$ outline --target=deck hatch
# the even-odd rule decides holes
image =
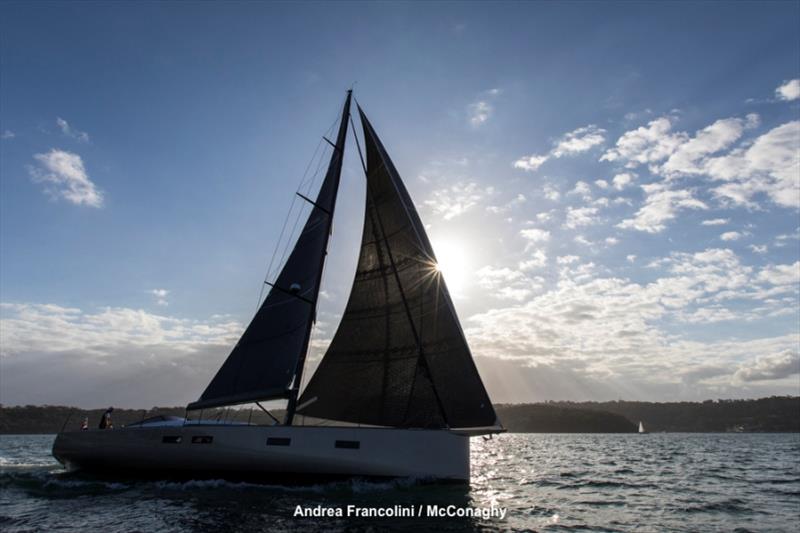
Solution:
[[[360,449],[360,441],[340,440],[335,440],[335,448],[352,449]]]
[[[213,436],[193,436],[191,442],[194,444],[209,444],[213,442]]]
[[[181,436],[163,436],[162,439],[162,443],[169,444],[179,444],[183,441]]]
[[[268,437],[266,444],[269,446],[290,446],[291,442],[291,438],[277,437]]]

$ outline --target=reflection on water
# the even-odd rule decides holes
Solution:
[[[472,481],[470,485],[429,485],[407,480],[376,482],[357,480],[300,487],[232,483],[220,480],[179,482],[171,481],[102,480],[63,472],[49,454],[53,436],[0,436],[0,527],[4,531],[54,530],[155,531],[261,531],[401,530],[484,531],[577,529],[611,531],[733,531],[789,531],[800,519],[800,435],[710,434],[651,434],[647,435],[503,435],[492,440],[473,439]],[[506,518],[293,518],[296,506],[325,508],[413,506],[418,509],[420,504],[459,508],[507,508]]]

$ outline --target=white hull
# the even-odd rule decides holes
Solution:
[[[191,477],[245,477],[267,481],[278,478],[289,480],[326,477],[411,477],[468,482],[470,474],[469,453],[469,437],[444,430],[427,430],[380,428],[298,426],[188,425],[157,425],[108,430],[73,431],[58,434],[52,453],[63,464],[71,468],[107,472],[126,470],[145,475],[179,475]]]

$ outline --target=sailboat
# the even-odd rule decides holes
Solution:
[[[642,421],[639,422],[638,432],[639,434],[643,434],[647,433],[647,432],[644,427]]]
[[[187,406],[187,412],[201,412],[199,417],[146,420],[117,430],[62,431],[55,440],[52,454],[67,467],[108,472],[123,470],[155,475],[174,474],[196,477],[254,477],[262,480],[343,477],[408,477],[465,482],[470,478],[469,437],[504,432],[479,375],[430,242],[410,196],[386,150],[360,106],[358,112],[363,129],[364,157],[350,112],[352,91],[347,92],[335,142],[325,139],[333,148],[327,170],[315,200],[299,194],[312,207],[299,237],[256,314],[199,399]],[[365,216],[356,273],[341,322],[321,362],[302,393],[300,389],[313,326],[337,200],[348,125],[352,127],[366,181]],[[279,399],[286,400],[285,419],[270,426],[202,419],[205,410]],[[297,416],[321,422],[315,425],[296,424]]]

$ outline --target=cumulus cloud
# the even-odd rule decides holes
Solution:
[[[495,191],[493,187],[483,187],[474,182],[459,182],[449,187],[437,190],[432,192],[431,198],[425,201],[424,205],[430,207],[434,213],[441,216],[445,220],[450,220],[465,213],[481,203],[485,199],[494,195]]]
[[[601,156],[600,161],[624,161],[628,167],[634,167],[641,164],[645,164],[661,160],[673,153],[681,144],[685,143],[688,137],[685,133],[672,133],[672,124],[670,118],[662,117],[651,121],[647,125],[625,133],[617,140],[615,147],[608,150]]]
[[[604,143],[606,130],[600,128],[595,125],[588,125],[574,130],[565,134],[553,143],[553,146],[547,154],[535,154],[524,156],[517,160],[513,163],[513,167],[527,171],[536,171],[543,164],[551,158],[559,158],[567,156],[573,156],[589,150]]]
[[[52,304],[20,303],[1,303],[0,308],[3,341],[0,347],[3,370],[0,374],[4,403],[31,403],[70,404],[97,407],[97,403],[150,408],[154,403],[180,405],[197,398],[243,330],[242,324],[224,317],[214,317],[205,321],[182,319],[129,308],[109,307],[92,311]]]
[[[491,104],[484,100],[480,100],[473,103],[468,106],[469,119],[470,123],[473,127],[478,127],[488,121],[494,110]]]
[[[592,197],[592,193],[591,188],[587,182],[581,181],[577,181],[573,189],[566,194],[570,195],[574,195],[579,196],[585,200],[589,201]]]
[[[570,365],[581,379],[604,379],[615,384],[632,396],[652,397],[654,387],[674,387],[673,393],[686,397],[686,382],[699,383],[714,377],[716,390],[735,390],[738,378],[734,377],[745,361],[781,352],[796,346],[800,338],[797,334],[743,341],[724,339],[699,342],[669,334],[662,326],[665,320],[698,324],[735,320],[753,320],[782,315],[785,305],[773,299],[776,293],[755,288],[759,277],[764,278],[765,287],[788,280],[756,272],[753,268],[742,264],[736,254],[726,249],[710,249],[694,253],[672,253],[660,261],[665,274],[649,283],[637,283],[626,279],[599,276],[592,264],[578,264],[577,260],[564,261],[557,285],[512,308],[497,308],[475,315],[468,320],[467,334],[474,351],[488,357],[517,360],[541,368],[560,368]],[[736,307],[727,307],[725,302],[749,299],[761,300],[762,307],[744,312]],[[697,361],[719,369],[703,378],[699,377]],[[790,284],[782,290],[794,290]],[[631,389],[635,384],[642,389]]]
[[[72,138],[81,142],[88,143],[90,140],[88,133],[78,130],[74,128],[65,120],[59,117],[56,120],[57,125],[64,135]]]
[[[550,158],[546,155],[531,155],[529,156],[524,156],[513,163],[514,168],[520,169],[526,171],[535,171]]]
[[[505,213],[525,203],[528,199],[522,194],[520,192],[517,196],[503,205],[492,205],[487,207],[486,210],[492,213]]]
[[[634,180],[635,174],[628,172],[615,175],[612,181],[613,186],[616,190],[620,191],[630,185]]]
[[[792,101],[800,98],[800,79],[793,79],[784,83],[775,90],[776,96],[778,99],[786,101]]]
[[[103,206],[103,194],[96,187],[89,177],[81,157],[77,154],[57,149],[52,149],[48,152],[33,155],[39,166],[29,166],[29,173],[33,181],[44,185],[46,193],[54,198],[62,198],[76,205],[83,205],[98,208]]]
[[[558,158],[569,155],[572,155],[587,151],[594,147],[604,143],[606,130],[600,128],[595,125],[590,125],[576,129],[566,134],[557,141],[551,152],[552,156]]]
[[[703,220],[700,225],[708,226],[712,226],[723,225],[728,224],[730,220],[725,218],[714,218],[716,219],[711,219]]]
[[[789,349],[773,354],[769,354],[748,362],[742,364],[736,372],[734,376],[737,380],[746,382],[783,379],[800,373],[800,353],[796,350]]]
[[[530,271],[545,267],[547,263],[547,256],[545,252],[541,250],[535,250],[530,256],[519,263],[519,269],[522,271]]]
[[[15,139],[16,135],[13,131],[6,129],[0,135],[0,139],[5,140]]]
[[[685,176],[705,176],[713,182],[724,182],[713,187],[712,192],[721,201],[756,208],[755,196],[765,194],[772,202],[785,207],[800,208],[800,121],[792,121],[776,127],[752,141],[744,141],[737,148],[733,145],[742,138],[744,132],[759,125],[759,115],[750,114],[745,117],[720,119],[691,136],[684,132],[673,132],[671,118],[664,117],[651,121],[648,125],[624,133],[618,140],[615,147],[606,151],[600,160],[624,163],[627,168],[648,165],[651,172],[671,180]]]
[[[678,145],[668,158],[659,171],[666,175],[694,174],[703,173],[703,163],[706,157],[729,147],[742,136],[745,129],[756,127],[760,121],[757,114],[749,114],[745,119],[731,118],[719,120],[707,127],[697,132],[695,136]]]
[[[775,265],[770,265],[765,267],[759,272],[757,277],[758,281],[767,283],[773,285],[793,285],[800,284],[800,261],[793,264]]]
[[[476,271],[476,277],[479,287],[488,290],[493,297],[505,300],[522,301],[529,297],[533,292],[541,287],[542,278],[538,278],[531,280],[521,272],[506,267],[498,268],[490,266],[485,266]]]
[[[168,302],[166,298],[170,291],[165,289],[153,289],[148,292],[155,298],[155,300],[157,305],[163,306],[167,306]]]
[[[545,198],[552,201],[558,201],[561,195],[558,189],[549,184],[548,184],[543,187],[543,193]]]
[[[800,208],[800,121],[791,121],[775,128],[757,138],[750,146],[736,149],[725,155],[708,159],[704,163],[700,172],[706,174],[713,180],[725,183],[714,188],[713,193],[718,197],[740,205],[753,205],[753,198],[760,193],[766,194],[774,203],[786,207]]]
[[[739,239],[743,236],[740,232],[734,231],[729,231],[731,232],[726,232],[720,235],[720,239],[724,241],[734,241]]]
[[[667,222],[675,218],[678,212],[687,209],[708,209],[707,205],[698,199],[688,190],[672,190],[660,182],[641,186],[646,195],[645,203],[635,214],[633,218],[623,220],[616,226],[625,229],[633,229],[650,233],[657,233],[665,230]]]
[[[520,235],[531,243],[541,243],[546,242],[550,240],[550,233],[549,231],[536,228],[530,228],[528,229],[524,229],[520,231]]]
[[[598,215],[598,208],[594,207],[582,207],[578,208],[572,207],[568,207],[566,211],[566,220],[563,227],[570,229],[574,229],[579,227],[592,225],[598,222],[597,213]]]

